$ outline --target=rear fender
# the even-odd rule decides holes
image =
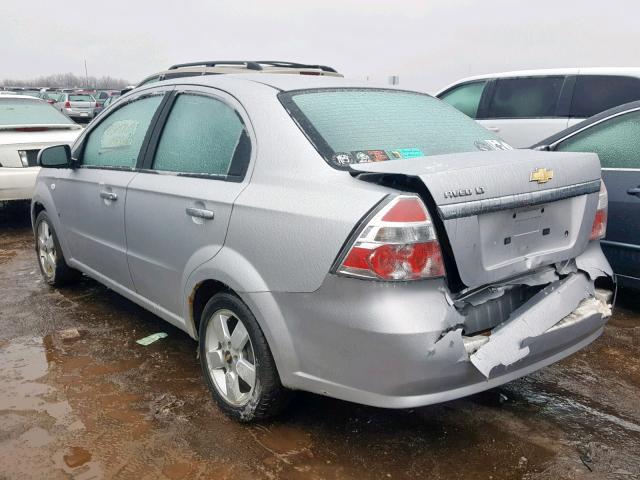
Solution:
[[[195,340],[199,336],[193,314],[192,302],[198,287],[204,281],[213,280],[221,283],[232,289],[249,308],[256,318],[270,346],[272,354],[280,372],[290,371],[297,363],[292,340],[277,302],[268,290],[264,279],[247,259],[236,251],[228,247],[223,247],[221,251],[213,258],[198,267],[188,278],[185,285],[184,294],[183,316],[187,331]]]

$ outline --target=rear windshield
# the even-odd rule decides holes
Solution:
[[[37,99],[25,99],[7,98],[0,98],[0,126],[5,125],[64,124],[73,124],[74,122],[47,103]]]
[[[90,95],[78,94],[72,94],[70,95],[69,96],[69,100],[72,101],[92,102],[96,100]]]
[[[503,150],[512,148],[474,121],[446,103],[425,94],[407,91],[380,89],[343,88],[339,89],[319,89],[284,92],[279,95],[280,100],[322,156],[334,167],[347,169],[352,164],[392,160],[407,160],[418,157],[483,150]]]

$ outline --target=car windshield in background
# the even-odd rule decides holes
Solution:
[[[90,95],[78,94],[73,94],[69,95],[69,101],[74,102],[95,102],[94,98]]]
[[[32,125],[73,124],[74,122],[45,102],[39,99],[25,99],[5,97],[0,97],[0,126],[13,125]]]
[[[425,94],[400,90],[339,88],[335,89],[315,89],[279,93],[280,100],[322,156],[335,168],[347,168],[351,164],[404,159],[444,154],[483,150],[503,150],[512,148],[492,133],[444,102]]]

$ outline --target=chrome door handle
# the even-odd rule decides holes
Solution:
[[[100,191],[100,197],[107,200],[116,201],[118,198],[117,194],[113,192],[104,191]]]
[[[500,130],[500,128],[496,127],[488,126],[490,127],[486,127],[489,131],[494,132],[499,132]]]
[[[632,195],[639,197],[640,197],[640,186],[637,187],[628,189],[627,192],[627,194]]]
[[[186,213],[190,216],[192,217],[196,217],[205,219],[210,220],[214,218],[214,212],[210,210],[198,208],[191,207],[187,207],[186,209]]]

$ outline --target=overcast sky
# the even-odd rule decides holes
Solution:
[[[4,78],[29,78],[41,75],[70,72],[83,75],[85,58],[89,75],[109,75],[134,82],[173,63],[201,60],[236,59],[287,60],[331,65],[349,77],[383,79],[392,74],[400,75],[400,85],[433,91],[464,76],[516,69],[573,66],[640,66],[640,2],[636,0],[533,0],[526,2],[507,0],[320,0],[181,0],[172,2],[124,0],[93,1],[3,0],[0,4],[0,75]]]

